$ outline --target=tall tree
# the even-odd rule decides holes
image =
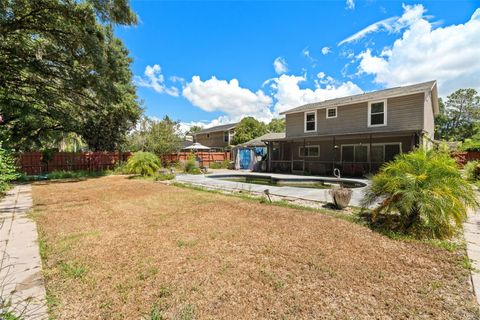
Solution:
[[[129,68],[131,61],[121,41],[113,36],[112,24],[124,24],[128,25],[136,23],[136,17],[128,5],[128,0],[81,0],[77,1],[65,0],[7,0],[0,2],[0,71],[0,115],[4,121],[0,124],[0,140],[4,140],[4,145],[18,149],[30,149],[42,147],[61,133],[76,133],[83,137],[92,149],[113,149],[124,137],[139,117],[141,113],[132,81],[132,75]],[[107,145],[98,142],[99,134],[106,134],[105,138],[110,140]]]
[[[193,135],[201,131],[202,129],[203,131],[203,127],[198,125],[193,125],[189,130],[187,134]]]
[[[448,96],[444,104],[439,98],[440,115],[436,117],[435,121],[436,127],[436,138],[447,140],[464,140],[471,137],[477,133],[479,129],[478,123],[480,122],[480,97],[475,89],[460,89]]]
[[[265,124],[263,122],[259,121],[252,117],[244,117],[239,123],[236,127],[234,135],[231,144],[235,145],[243,143],[258,137],[268,132]]]
[[[181,142],[180,131],[180,126],[178,122],[172,120],[166,115],[163,120],[157,121],[146,117],[141,120],[139,126],[130,136],[128,142],[128,148],[132,151],[146,151],[154,153],[159,156],[179,151]]]
[[[270,123],[267,126],[267,130],[268,132],[277,133],[285,132],[286,130],[286,122],[285,118],[279,118],[277,119],[272,119]]]

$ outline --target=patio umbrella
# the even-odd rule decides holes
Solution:
[[[195,150],[193,151],[200,150],[210,150],[210,148],[199,143],[193,143],[193,144],[182,149],[187,150]]]

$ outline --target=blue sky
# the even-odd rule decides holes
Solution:
[[[167,115],[187,125],[201,123],[207,126],[239,120],[243,116],[250,115],[267,122],[282,111],[302,104],[389,87],[434,79],[438,80],[441,95],[448,95],[452,90],[467,86],[480,89],[480,12],[480,1],[347,1],[161,1],[148,1],[132,0],[131,5],[140,17],[140,23],[134,27],[120,27],[115,31],[127,46],[134,61],[132,67],[139,94],[147,115],[158,117]]]

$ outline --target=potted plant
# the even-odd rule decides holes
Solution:
[[[348,206],[352,196],[352,190],[348,188],[344,188],[343,186],[339,186],[341,187],[334,188],[330,190],[330,193],[333,199],[333,201],[335,205],[338,209],[343,209],[347,207]]]

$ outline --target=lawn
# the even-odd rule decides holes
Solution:
[[[40,242],[51,316],[58,319],[204,319],[245,319],[264,318],[279,319],[318,318],[353,319],[477,319],[479,315],[470,287],[468,270],[464,268],[464,252],[452,252],[423,243],[393,240],[362,226],[317,212],[270,205],[255,201],[117,176],[108,176],[79,182],[38,184],[33,187],[34,213],[41,235]]]

